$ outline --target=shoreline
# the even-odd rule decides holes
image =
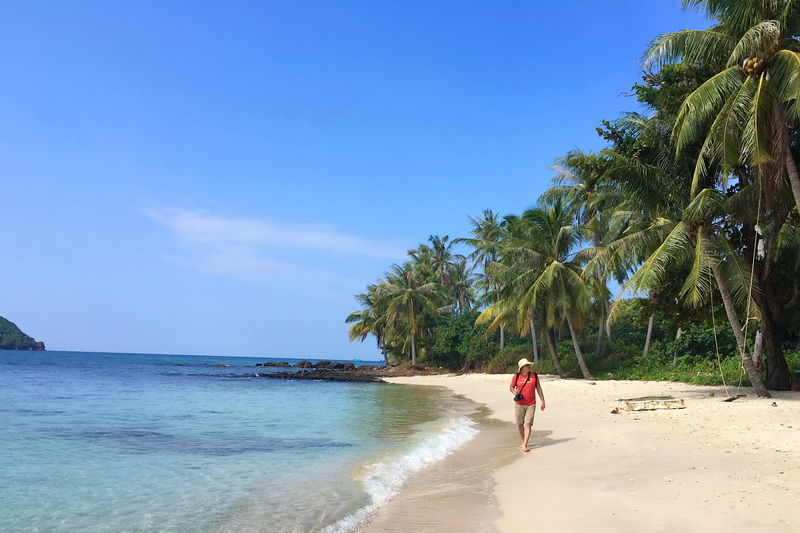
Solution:
[[[501,533],[517,533],[520,523],[530,523],[544,531],[580,531],[590,524],[594,532],[639,532],[644,524],[654,531],[695,531],[733,529],[746,532],[800,530],[800,506],[796,500],[800,490],[800,393],[775,391],[771,399],[757,398],[749,387],[738,392],[747,395],[729,403],[722,400],[737,394],[737,387],[698,386],[669,382],[563,380],[553,376],[541,376],[548,408],[537,412],[528,453],[515,450],[519,440],[513,422],[513,404],[507,389],[511,375],[444,375],[384,378],[391,383],[448,387],[451,391],[486,407],[488,416],[497,423],[485,430],[493,433],[477,456],[509,457],[490,472],[492,495],[497,506],[493,529]],[[621,399],[645,396],[672,396],[685,402],[684,410],[626,411],[612,414]],[[458,502],[449,499],[413,515],[414,524],[444,513],[457,512]],[[378,513],[373,525],[392,516],[393,521],[406,519],[390,503]]]
[[[437,531],[445,532],[456,531],[465,532],[498,533],[493,525],[500,515],[493,488],[492,474],[496,470],[514,460],[517,454],[507,444],[507,423],[489,417],[489,410],[460,395],[458,399],[474,406],[475,410],[468,416],[474,421],[479,433],[448,456],[410,475],[398,492],[391,500],[377,510],[363,529],[357,530],[363,533],[397,533]],[[436,387],[445,391],[446,387]]]

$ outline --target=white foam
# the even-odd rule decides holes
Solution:
[[[475,437],[480,432],[475,427],[475,422],[467,417],[448,419],[440,432],[425,436],[409,451],[394,459],[390,458],[368,466],[369,472],[364,479],[364,486],[370,502],[359,510],[324,529],[322,533],[352,533],[365,524],[379,508],[391,500],[397,493],[410,474],[446,457]]]

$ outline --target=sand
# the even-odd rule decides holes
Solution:
[[[542,375],[547,410],[537,412],[528,453],[515,449],[520,441],[513,420],[513,403],[508,388],[511,375],[470,374],[455,376],[425,376],[387,379],[393,383],[443,386],[484,406],[492,424],[482,426],[486,435],[453,463],[467,470],[472,457],[484,457],[480,464],[492,497],[483,521],[476,520],[459,531],[518,533],[527,531],[560,532],[584,531],[624,533],[645,531],[670,532],[716,531],[759,532],[800,531],[800,392],[775,392],[772,399],[758,399],[750,389],[693,386],[679,383],[659,382],[566,380]],[[622,399],[644,396],[670,396],[684,400],[685,409],[613,412]],[[415,531],[425,531],[426,516],[455,516],[463,502],[452,497],[413,517]],[[405,530],[402,515],[389,504],[368,531]],[[738,393],[747,395],[729,403],[722,400]]]

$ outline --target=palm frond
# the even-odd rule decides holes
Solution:
[[[692,179],[690,189],[690,198],[695,197],[701,186],[702,181],[706,177],[708,170],[708,159],[710,159],[714,144],[712,138],[707,137],[697,155],[692,175]]]
[[[676,224],[670,233],[649,257],[643,262],[641,266],[625,285],[625,288],[634,293],[638,293],[642,290],[660,286],[670,264],[675,262],[686,256],[688,250],[692,249],[689,229],[685,223],[681,222]]]
[[[601,265],[606,269],[613,272],[630,269],[635,265],[639,264],[652,254],[674,229],[677,223],[659,218],[646,228],[637,230],[621,237],[605,246],[598,249],[594,257],[586,264],[585,269],[591,271]]]
[[[783,223],[778,229],[773,245],[773,251],[776,260],[780,260],[786,256],[795,259],[795,264],[797,264],[798,251],[800,251],[800,229],[793,224]]]
[[[714,146],[717,157],[712,157],[712,160],[721,160],[723,167],[723,174],[727,173],[729,169],[738,164],[742,156],[741,144],[742,128],[742,108],[741,103],[747,94],[748,78],[741,86],[735,96],[728,99],[710,127],[708,137],[712,141],[710,146]],[[712,151],[708,147],[704,146],[707,153]]]
[[[503,308],[504,302],[501,300],[489,306],[480,313],[476,319],[475,322],[476,325],[482,325],[491,322],[493,323],[499,317],[503,315]]]
[[[705,64],[717,62],[722,57],[727,57],[728,51],[734,47],[736,43],[728,34],[711,30],[686,30],[658,35],[646,46],[645,51],[641,59],[646,68],[659,68],[663,65],[680,61],[690,64]]]
[[[704,241],[702,233],[698,232],[695,236],[696,240],[690,268],[680,292],[680,294],[686,303],[695,308],[700,307],[706,300],[712,289],[710,273],[710,265],[706,250],[708,247]]]
[[[788,104],[787,112],[790,119],[791,124],[796,125],[800,122],[800,55],[798,52],[789,50],[781,50],[774,55],[769,68],[770,81],[776,92],[780,100]]]
[[[711,220],[719,212],[721,207],[725,201],[725,197],[721,190],[713,188],[706,188],[699,192],[689,204],[684,211],[683,218],[684,222],[691,224],[698,224],[705,220]]]
[[[772,122],[776,116],[781,115],[780,110],[774,109],[772,96],[766,81],[766,76],[762,74],[757,81],[753,80],[754,89],[747,104],[746,115],[743,121],[742,137],[740,161],[756,165],[761,165],[772,160],[772,155],[768,152],[767,147],[774,129]],[[729,171],[733,166],[725,169]]]
[[[716,237],[714,241],[713,245],[720,258],[719,262],[728,283],[728,287],[734,300],[741,305],[750,297],[751,292],[757,292],[761,291],[757,278],[753,276],[749,266],[744,261],[734,248],[732,244],[728,239],[721,237]]]
[[[741,70],[738,66],[728,68],[720,72],[705,82],[688,96],[681,108],[673,130],[676,136],[677,148],[678,153],[691,144],[706,137],[707,122],[711,116],[724,106],[727,101],[741,88],[743,80]]]
[[[707,17],[721,21],[717,27],[732,35],[740,35],[744,33],[750,28],[762,21],[779,18],[786,21],[786,17],[782,12],[782,2],[777,0],[682,0],[684,8],[699,8]]]
[[[730,55],[727,66],[729,67],[739,65],[743,60],[754,57],[763,58],[766,53],[777,43],[781,36],[781,30],[780,23],[776,20],[765,20],[754,25],[742,36],[734,48]]]

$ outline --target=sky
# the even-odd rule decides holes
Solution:
[[[552,162],[574,149],[597,151],[606,145],[594,128],[639,106],[627,93],[641,78],[640,58],[647,43],[658,34],[710,25],[700,14],[681,11],[679,0],[581,0],[566,2],[506,0],[226,0],[212,1],[0,0],[0,225],[4,242],[0,254],[0,314],[52,350],[331,359],[381,359],[373,338],[350,344],[344,319],[359,307],[354,298],[431,236],[469,237],[470,220],[489,208],[502,216],[522,213],[550,186]]]

